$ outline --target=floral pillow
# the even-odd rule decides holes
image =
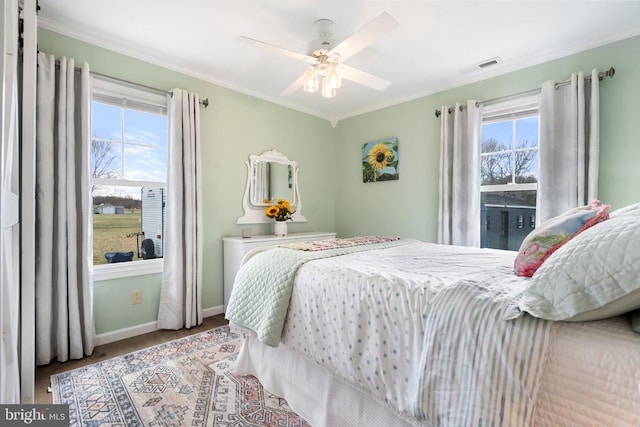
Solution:
[[[550,255],[575,236],[586,229],[609,218],[608,210],[611,206],[601,204],[598,200],[594,200],[590,205],[571,209],[564,213],[548,220],[539,226],[525,238],[518,252],[514,265],[516,275],[521,276],[531,277],[535,272]]]

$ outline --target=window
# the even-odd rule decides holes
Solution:
[[[113,264],[113,269],[124,270],[145,270],[144,264],[151,259],[162,258],[164,249],[163,245],[168,145],[167,96],[150,93],[118,84],[98,77],[94,77],[91,117],[91,193],[93,204],[93,265]],[[161,270],[161,262],[155,261],[153,271]],[[104,271],[96,269],[98,275]]]
[[[486,107],[483,115],[481,157],[481,246],[500,249],[518,250],[523,239],[535,227],[537,183],[538,179],[538,102],[536,97]]]

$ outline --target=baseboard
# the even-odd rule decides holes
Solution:
[[[97,335],[96,345],[102,345],[121,340],[141,335],[158,330],[157,321],[156,321],[146,323],[112,331]],[[216,306],[203,309],[203,317],[209,317],[220,314],[224,312],[224,307],[222,306]]]
[[[102,345],[121,340],[137,336],[158,330],[157,325],[157,321],[155,321],[133,326],[112,331],[97,335],[97,340],[96,345]]]
[[[203,317],[209,317],[220,314],[224,313],[224,307],[225,306],[221,305],[220,306],[216,306],[203,309]]]

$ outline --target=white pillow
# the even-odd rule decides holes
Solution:
[[[629,215],[637,215],[640,210],[640,203],[635,203],[637,204],[632,204],[618,209],[610,213],[610,216]]]
[[[527,288],[519,294],[506,311],[505,318],[510,319],[521,316],[525,312],[542,319],[576,321],[595,320],[619,315],[640,308],[640,209],[628,209],[582,232],[552,254],[533,276]]]

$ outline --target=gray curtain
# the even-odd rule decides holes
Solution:
[[[158,327],[165,329],[189,328],[202,323],[202,254],[203,242],[200,137],[200,108],[198,95],[177,89],[173,89],[169,109],[169,140],[167,192],[166,205],[166,223],[164,259],[162,285],[158,317]]]
[[[441,142],[440,165],[438,243],[443,244],[480,247],[480,164],[481,116],[475,100],[469,100],[463,110],[458,102],[452,109],[452,113],[448,113],[449,106],[443,106],[441,110]]]
[[[597,197],[599,158],[599,81],[598,72],[594,69],[591,74],[591,82],[581,72],[572,74],[569,84],[560,86],[554,81],[545,82],[541,88],[539,111],[540,134],[539,147],[539,175],[537,199],[537,220],[541,222],[558,215],[571,208],[588,204]]]
[[[89,67],[85,63],[80,70],[74,70],[74,59],[61,58],[58,66],[53,55],[38,53],[38,64],[36,108],[36,249],[35,270],[36,319],[36,361],[37,365],[48,364],[51,360],[66,361],[92,354],[95,343],[92,282],[92,241],[90,183],[90,112],[91,100]]]

